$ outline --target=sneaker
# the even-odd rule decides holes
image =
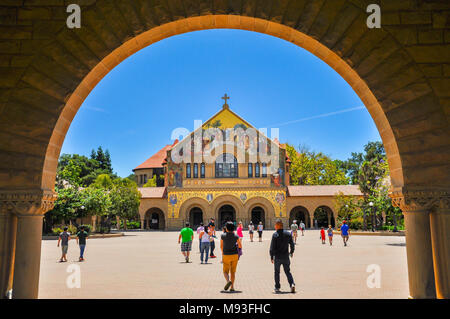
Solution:
[[[236,289],[232,288],[231,287],[230,292],[235,292],[235,290]]]
[[[217,258],[217,257],[213,255],[214,256],[210,256],[210,258]]]
[[[227,291],[230,287],[232,284],[231,280],[230,282],[229,280],[224,287],[224,290]]]
[[[295,293],[295,285],[294,283],[291,287],[291,293]]]
[[[280,293],[280,288],[275,288],[274,291],[276,293]]]

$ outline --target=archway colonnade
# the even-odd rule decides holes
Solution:
[[[201,210],[203,219],[203,223],[209,222],[211,218],[214,218],[218,227],[222,227],[221,210],[227,205],[233,212],[234,220],[237,222],[241,221],[245,229],[252,220],[252,212],[259,211],[262,213],[261,220],[265,222],[263,226],[273,228],[272,221],[275,217],[275,210],[271,202],[265,198],[261,197],[254,197],[248,200],[247,200],[244,205],[240,199],[232,195],[221,195],[209,203],[205,200],[201,198],[195,197],[186,200],[180,208],[180,217],[183,225],[186,221],[192,223],[191,213],[193,208],[197,208]]]
[[[348,82],[361,99],[373,118],[384,144],[389,162],[393,202],[402,208],[405,218],[410,295],[414,298],[450,298],[450,245],[448,230],[450,226],[450,178],[449,125],[450,107],[448,66],[450,61],[447,19],[450,3],[440,2],[384,1],[382,7],[382,28],[370,29],[366,25],[368,1],[350,0],[328,1],[305,0],[264,2],[252,1],[121,1],[93,0],[82,3],[82,28],[69,30],[65,24],[67,15],[64,2],[51,8],[23,3],[0,5],[2,20],[6,25],[0,40],[1,67],[0,92],[0,293],[12,288],[14,298],[37,298],[39,275],[42,217],[52,206],[55,199],[54,184],[58,159],[65,136],[76,113],[88,94],[105,75],[128,56],[153,43],[177,34],[199,30],[226,28],[254,31],[274,36],[304,48],[324,61]]]

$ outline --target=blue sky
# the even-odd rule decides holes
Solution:
[[[222,96],[226,93],[231,97],[228,103],[231,109],[257,128],[266,127],[278,127],[281,141],[296,145],[308,145],[312,150],[320,151],[336,159],[347,159],[352,152],[360,152],[368,141],[381,140],[372,118],[350,86],[329,66],[305,50],[283,40],[254,32],[235,30],[209,30],[188,33],[168,38],[141,50],[124,61],[113,70],[97,85],[84,102],[69,129],[61,153],[75,153],[89,155],[91,150],[100,146],[110,151],[115,172],[124,177],[130,174],[131,170],[165,145],[171,143],[171,131],[179,126],[193,130],[194,120],[206,120],[220,110],[223,103]]]

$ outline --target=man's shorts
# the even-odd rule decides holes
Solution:
[[[68,250],[68,245],[63,245],[61,246],[62,250],[62,254],[67,254]]]
[[[262,236],[262,231],[258,231],[258,234],[261,239]]]
[[[191,251],[192,245],[192,241],[187,241],[189,242],[182,242],[181,245],[181,250],[182,252]]]
[[[223,255],[223,272],[226,273],[230,273],[228,272],[235,273],[236,271],[236,270],[239,258],[238,254],[233,254],[235,255]]]

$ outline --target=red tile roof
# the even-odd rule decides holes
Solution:
[[[138,189],[142,196],[140,197],[143,198],[161,198],[165,197],[166,193],[166,187],[145,187],[141,188],[138,188]]]
[[[341,191],[344,195],[363,196],[361,192],[358,185],[304,185],[300,186],[288,186],[288,196],[334,196]]]
[[[175,140],[175,141],[172,145],[168,144],[153,155],[144,162],[132,170],[140,169],[157,168],[162,168],[167,155],[167,151],[171,149],[177,142],[178,144],[178,140]]]

